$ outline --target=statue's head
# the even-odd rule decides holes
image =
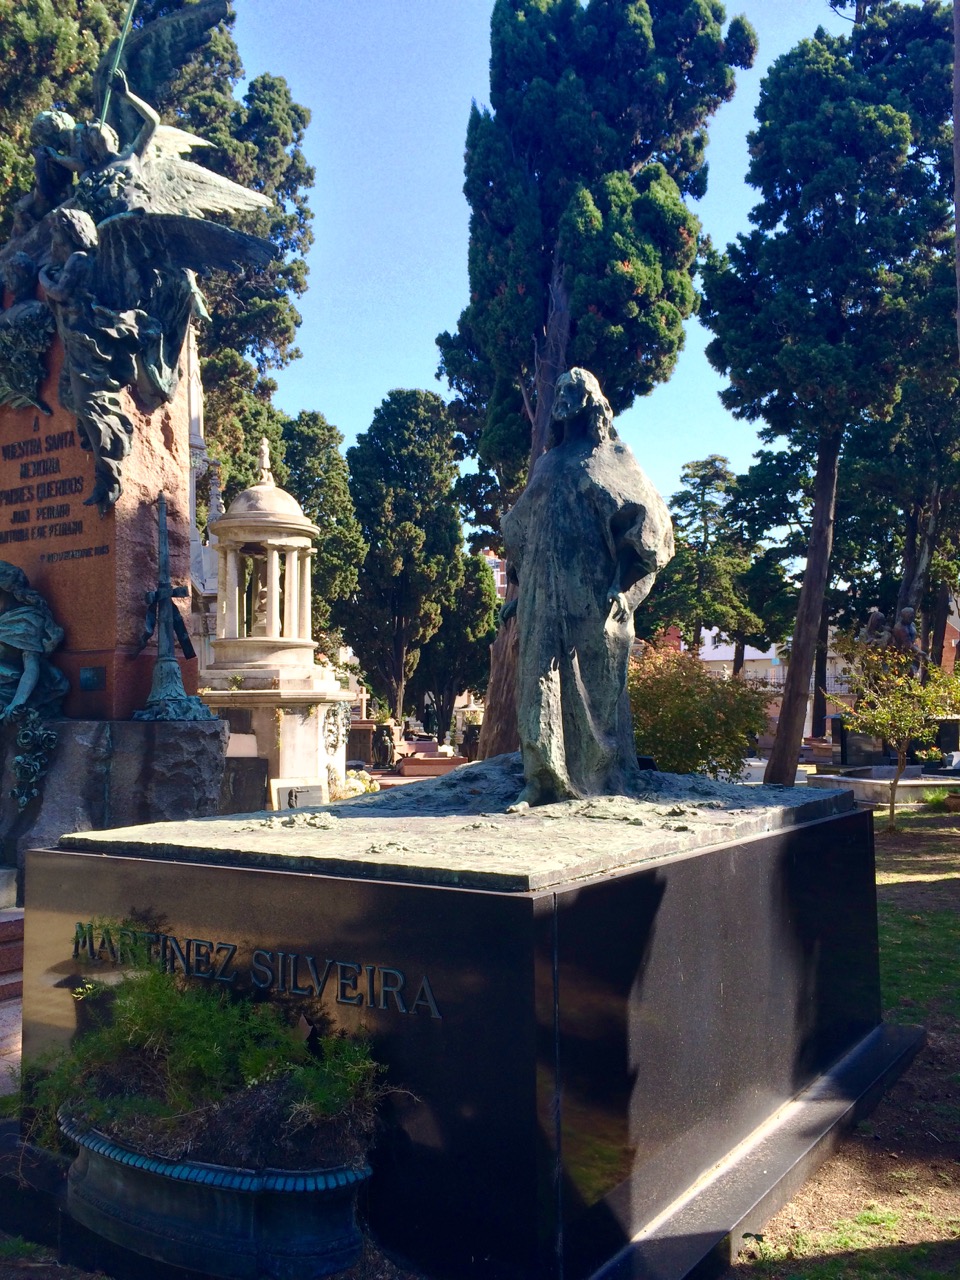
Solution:
[[[52,235],[51,248],[55,259],[62,262],[72,253],[78,251],[88,251],[97,247],[98,239],[96,226],[89,214],[81,210],[75,209],[58,208],[50,216]]]
[[[909,625],[915,620],[915,610],[910,607],[906,607],[901,610],[900,615],[901,621],[905,624]]]
[[[62,641],[64,637],[63,629],[56,623],[46,602],[40,594],[31,588],[26,574],[17,566],[0,559],[0,614],[12,607],[29,606],[43,623],[43,647],[45,653],[51,653]]]
[[[4,608],[4,598],[20,601],[30,589],[28,577],[19,567],[5,561],[0,560],[0,608]]]
[[[3,283],[12,292],[14,303],[33,299],[37,278],[37,266],[33,259],[24,252],[16,252],[6,259],[0,269],[0,277]]]
[[[80,126],[78,140],[79,158],[87,168],[99,168],[120,156],[120,145],[118,135],[110,125],[97,123],[88,123]]]
[[[38,113],[31,124],[30,141],[33,146],[47,146],[62,154],[69,153],[76,124],[74,117],[65,111],[51,110]]]
[[[617,437],[613,424],[613,414],[596,378],[591,372],[582,368],[572,368],[557,379],[548,448],[558,445],[566,438],[583,434],[597,444]]]

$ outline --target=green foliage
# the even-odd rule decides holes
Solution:
[[[496,0],[491,20],[491,108],[473,107],[467,130],[464,192],[471,207],[469,261],[470,299],[454,334],[440,334],[441,369],[463,402],[461,451],[480,462],[480,476],[461,493],[473,506],[473,521],[497,537],[498,515],[524,485],[533,427],[533,455],[541,450],[556,376],[574,362],[592,369],[617,413],[671,374],[682,342],[682,322],[695,308],[692,274],[699,224],[683,203],[683,195],[701,195],[706,185],[705,126],[709,116],[734,93],[733,67],[752,65],[756,40],[745,21],[735,18],[724,35],[722,6],[697,0],[638,0],[634,3]]]
[[[743,774],[743,757],[749,753],[752,739],[765,730],[767,722],[766,705],[770,697],[765,690],[738,679],[727,680],[713,677],[695,655],[647,645],[640,659],[632,664],[628,676],[628,687],[638,753],[653,756],[662,771],[682,773],[706,773],[712,777],[735,779]]]
[[[750,216],[755,229],[728,247],[725,256],[708,251],[703,264],[705,303],[700,314],[715,336],[706,351],[713,366],[731,379],[720,398],[736,417],[766,422],[763,438],[785,437],[792,448],[817,458],[805,573],[793,633],[794,658],[786,679],[778,734],[767,778],[783,781],[792,776],[828,580],[840,453],[851,432],[870,432],[891,418],[906,382],[918,368],[918,334],[949,321],[949,310],[926,311],[931,271],[945,278],[943,263],[952,254],[950,125],[952,41],[949,6],[934,2],[922,5],[874,4],[849,37],[832,36],[822,29],[775,62],[762,83],[747,179],[762,196]]]
[[[320,539],[313,567],[313,625],[316,638],[330,627],[333,603],[348,599],[357,587],[359,568],[367,551],[350,493],[347,464],[340,450],[343,440],[342,434],[319,413],[302,411],[295,420],[288,420],[283,426],[283,440],[288,471],[287,486],[299,502],[304,512],[320,529]]]
[[[960,706],[960,679],[934,666],[928,666],[922,681],[916,669],[918,662],[917,654],[858,642],[851,634],[834,638],[833,648],[845,661],[844,674],[848,689],[854,700],[854,708],[844,713],[844,721],[856,731],[886,740],[904,759],[911,741],[927,746],[935,742],[939,719],[955,713]]]
[[[933,787],[923,791],[923,801],[927,808],[933,812],[945,812],[948,810],[947,799],[951,793],[947,788],[941,787]]]
[[[681,480],[683,488],[671,497],[677,551],[672,561],[659,573],[652,592],[638,612],[638,629],[651,640],[673,625],[693,648],[700,646],[703,629],[715,629],[738,645],[741,652],[747,643],[763,648],[786,639],[792,619],[793,594],[782,566],[782,557],[775,549],[762,546],[754,536],[738,502],[741,477],[734,477],[724,456],[714,455],[684,465]]]
[[[394,390],[377,409],[370,427],[348,451],[349,485],[363,541],[368,548],[354,598],[334,605],[332,619],[353,649],[376,694],[385,696],[398,723],[402,718],[406,682],[417,667],[421,646],[437,632],[444,609],[452,606],[463,577],[460,525],[452,494],[456,468],[452,448],[453,425],[443,401],[434,393],[416,390]]]
[[[372,1084],[375,1068],[364,1043],[336,1037],[324,1038],[319,1056],[314,1056],[303,1039],[285,1024],[280,1005],[233,999],[231,993],[185,982],[153,967],[129,974],[101,995],[109,1011],[56,1058],[31,1068],[28,1091],[35,1114],[31,1136],[45,1146],[59,1146],[57,1113],[62,1107],[75,1119],[108,1133],[121,1135],[134,1122],[146,1119],[166,1121],[219,1103],[245,1089],[285,1075],[292,1079],[298,1103],[318,1115],[333,1116],[363,1097]]]
[[[906,766],[907,752],[912,741],[924,747],[935,742],[939,720],[960,710],[960,679],[931,664],[920,679],[918,654],[858,642],[852,633],[834,637],[833,648],[845,661],[844,674],[849,692],[854,700],[853,709],[844,713],[844,722],[855,731],[885,740],[897,753],[897,765],[891,789],[889,826],[894,827],[897,783]]]
[[[306,195],[314,176],[300,149],[310,112],[293,101],[284,79],[266,73],[250,81],[241,101],[233,93],[243,78],[242,62],[230,32],[233,12],[178,72],[150,87],[162,119],[201,136],[215,145],[196,152],[192,159],[274,198],[274,207],[232,219],[243,230],[272,239],[278,258],[264,270],[235,277],[213,272],[202,284],[212,318],[199,335],[209,448],[222,463],[226,500],[257,479],[257,453],[261,436],[271,439],[278,483],[285,480],[280,443],[284,418],[270,403],[276,386],[267,374],[300,355],[294,344],[300,318],[292,300],[306,290],[305,254],[313,239]],[[121,0],[0,0],[0,61],[6,70],[0,88],[0,237],[8,232],[14,202],[29,190],[33,179],[28,129],[36,112],[54,105],[87,119],[93,111],[90,76],[116,34],[127,4]],[[134,27],[183,9],[190,0],[139,0]]]
[[[20,1236],[0,1237],[0,1260],[6,1261],[17,1260],[32,1260],[41,1258],[47,1252],[39,1244],[26,1240]]]
[[[103,52],[116,35],[126,0],[104,0],[87,3],[77,0],[0,0],[0,64],[5,69],[0,87],[0,241],[9,235],[15,201],[29,192],[33,181],[33,159],[29,136],[31,121],[39,111],[52,108],[92,111],[91,77]]]
[[[489,674],[489,649],[495,637],[497,612],[499,603],[492,571],[482,556],[474,553],[463,560],[463,580],[452,606],[444,610],[440,627],[421,649],[420,660],[409,682],[408,693],[414,700],[430,693],[437,712],[437,735],[440,743],[449,730],[456,698],[466,689],[482,694],[486,687]]]

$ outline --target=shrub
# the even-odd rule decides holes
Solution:
[[[925,805],[934,812],[946,812],[948,809],[947,801],[950,794],[947,788],[932,788],[924,790],[922,794]]]
[[[715,778],[735,779],[742,775],[752,738],[766,730],[768,693],[765,689],[739,680],[713,677],[695,655],[648,645],[640,659],[631,663],[628,685],[637,751],[654,757],[660,770],[681,773],[705,773]]]
[[[364,1042],[339,1035],[311,1036],[313,1045],[286,1022],[280,1005],[235,997],[230,991],[212,990],[155,968],[129,973],[114,985],[88,983],[73,994],[91,1006],[88,1029],[51,1060],[31,1064],[24,1074],[32,1140],[56,1148],[60,1143],[56,1116],[61,1110],[77,1121],[152,1154],[258,1166],[284,1164],[290,1167],[362,1162],[373,1121],[377,1069]]]

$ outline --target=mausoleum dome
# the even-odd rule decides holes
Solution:
[[[234,499],[226,513],[227,518],[277,515],[288,518],[293,517],[306,521],[302,508],[293,496],[275,484],[272,478],[268,483],[259,482],[244,491]]]
[[[277,486],[270,468],[268,441],[261,441],[259,482],[238,495],[225,514],[210,522],[209,531],[216,539],[218,557],[217,636],[211,643],[216,657],[210,669],[266,668],[300,666],[313,667],[316,645],[312,638],[311,603],[312,590],[311,559],[320,530],[305,515],[294,497]]]
[[[219,539],[239,526],[275,525],[288,533],[302,533],[314,538],[320,533],[304,514],[300,505],[291,494],[277,486],[271,470],[267,440],[261,442],[260,465],[260,477],[257,483],[243,491],[233,500],[225,514],[210,527]]]

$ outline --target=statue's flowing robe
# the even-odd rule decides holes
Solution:
[[[45,656],[49,646],[46,619],[38,608],[28,604],[13,607],[0,614],[0,708],[6,707],[16,694],[23,672],[23,653],[36,653],[40,658],[40,676],[36,687],[28,700],[27,705],[50,714],[57,714],[62,700],[69,688],[69,681]]]
[[[574,436],[553,447],[538,459],[527,488],[503,522],[506,557],[518,584],[518,722],[526,783],[525,796],[534,802],[606,794],[629,794],[640,782],[626,684],[629,655],[634,636],[633,612],[649,592],[656,573],[673,555],[673,531],[668,510],[627,447],[617,440],[594,441]],[[608,596],[611,588],[623,592],[628,614],[619,622],[612,617]]]

